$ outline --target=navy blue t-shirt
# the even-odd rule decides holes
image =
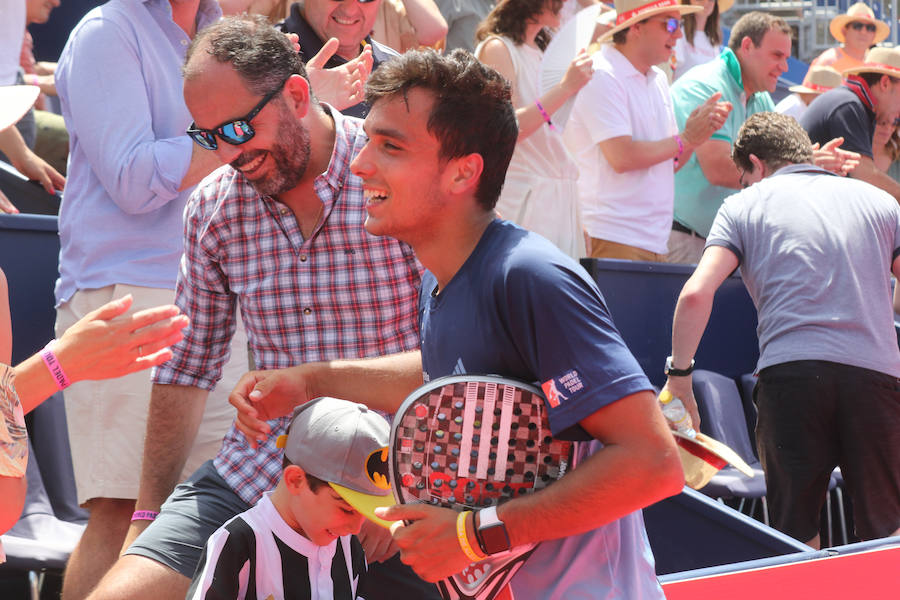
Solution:
[[[844,137],[844,142],[840,147],[845,150],[854,151],[872,159],[872,142],[875,125],[874,113],[869,110],[850,88],[840,86],[824,93],[813,100],[800,119],[800,124],[807,132],[812,142],[822,145],[837,137]]]
[[[585,432],[578,430],[567,431],[600,408],[633,393],[653,388],[617,331],[599,289],[583,268],[544,238],[505,221],[495,220],[486,230],[472,254],[445,288],[436,295],[437,281],[429,271],[424,275],[420,296],[420,333],[423,368],[426,381],[447,375],[496,374],[540,385],[548,399],[551,430],[558,437],[582,438]]]

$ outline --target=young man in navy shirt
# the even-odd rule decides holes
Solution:
[[[545,239],[497,218],[493,210],[518,133],[508,85],[498,74],[460,50],[444,57],[428,52],[411,52],[382,66],[368,81],[367,99],[372,107],[364,126],[369,139],[350,167],[363,180],[367,201],[367,231],[408,241],[427,270],[420,293],[420,351],[367,360],[307,364],[280,371],[253,372],[244,377],[231,397],[239,411],[239,426],[253,442],[266,438],[267,424],[259,419],[287,413],[299,401],[327,393],[391,412],[422,381],[452,374],[498,374],[540,384],[548,397],[551,428],[555,436],[582,439],[579,466],[553,486],[499,505],[496,515],[512,546],[543,541],[509,584],[516,599],[560,597],[663,598],[639,509],[682,490],[683,478],[674,442],[647,380],[613,325],[602,295],[584,270]],[[424,580],[437,581],[469,566],[456,534],[457,512],[436,506],[408,505],[376,510],[381,519],[412,521],[393,530],[402,557]],[[503,549],[481,547],[474,534],[482,514],[470,513],[465,522],[469,543],[486,555]]]

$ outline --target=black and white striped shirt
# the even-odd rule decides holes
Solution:
[[[257,505],[226,522],[208,540],[187,596],[189,600],[257,599],[262,600],[363,600],[357,594],[367,569],[363,550],[356,536],[342,536],[326,546],[317,546],[287,525],[272,504],[267,493],[260,500]]]

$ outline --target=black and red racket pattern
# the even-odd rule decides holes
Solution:
[[[442,377],[418,389],[404,401],[394,418],[390,443],[390,474],[395,501],[403,504],[423,502],[456,510],[474,510],[539,490],[557,480],[573,467],[574,443],[555,439],[551,435],[544,396],[538,388],[518,381],[492,376],[467,376]],[[470,566],[467,571],[439,584],[445,598],[491,598],[502,588],[535,546],[530,546]]]

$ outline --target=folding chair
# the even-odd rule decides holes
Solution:
[[[78,505],[69,441],[63,393],[57,392],[32,411],[27,417],[29,433],[44,485],[55,516],[61,520],[75,523],[86,524],[89,513]]]
[[[80,538],[85,525],[59,520],[55,515],[42,478],[38,462],[30,444],[30,455],[26,475],[28,486],[24,508],[21,516],[15,525],[5,534],[0,537],[8,561],[0,566],[0,570],[25,571],[28,575],[31,600],[39,600],[45,572],[51,570],[60,571],[64,570],[68,558]]]
[[[723,500],[729,498],[739,498],[738,510],[742,513],[749,499],[748,514],[754,515],[757,501],[761,501],[763,522],[769,524],[765,479],[758,459],[754,454],[748,433],[740,395],[734,380],[710,371],[696,370],[693,375],[693,388],[701,419],[701,431],[731,447],[754,471],[754,477],[749,478],[730,466],[723,469],[700,491],[705,494]]]

